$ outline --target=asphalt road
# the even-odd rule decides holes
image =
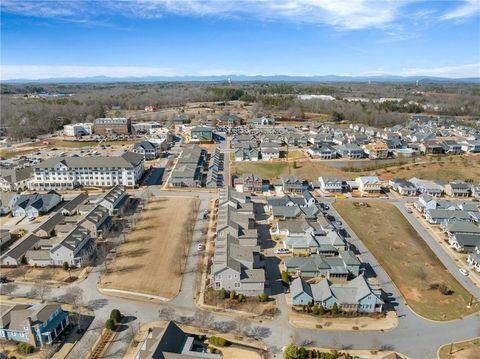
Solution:
[[[283,294],[275,294],[280,313],[271,320],[260,322],[252,320],[250,325],[262,328],[265,342],[269,349],[270,357],[282,357],[281,348],[292,341],[299,343],[310,339],[315,346],[357,349],[370,349],[374,346],[397,350],[413,358],[436,358],[437,347],[450,342],[464,340],[480,335],[480,315],[476,314],[459,320],[448,322],[435,322],[419,317],[408,307],[387,274],[378,264],[376,260],[350,229],[346,226],[352,236],[350,240],[359,250],[363,259],[372,265],[383,288],[390,296],[391,301],[395,303],[396,310],[399,316],[399,326],[393,330],[381,332],[367,332],[315,330],[293,328],[288,322],[286,302]],[[208,201],[217,194],[194,192],[178,192],[153,190],[154,195],[178,196],[197,195],[201,201],[200,211],[187,262],[187,269],[179,295],[165,304],[142,302],[104,295],[98,292],[96,285],[102,273],[102,267],[96,267],[84,281],[62,288],[54,288],[48,298],[55,300],[68,293],[72,287],[81,287],[84,292],[83,301],[95,311],[95,319],[85,334],[69,355],[69,359],[84,358],[87,350],[92,347],[112,309],[117,308],[123,313],[131,317],[128,323],[120,333],[105,355],[109,358],[118,358],[124,354],[135,332],[139,326],[159,319],[159,310],[169,308],[173,317],[192,316],[200,311],[195,305],[193,299],[196,278],[195,273],[199,257],[196,248],[197,243],[200,239],[204,222],[201,212],[208,207]],[[234,319],[229,315],[213,313],[210,322],[220,322],[231,323]],[[16,293],[22,295],[30,290],[30,285],[20,285]]]

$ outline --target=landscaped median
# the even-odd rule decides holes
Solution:
[[[376,313],[369,315],[358,313],[352,313],[340,315],[333,315],[329,313],[322,315],[316,315],[312,313],[303,313],[289,308],[289,321],[292,326],[299,328],[328,330],[333,331],[369,331],[390,330],[395,328],[398,324],[398,319],[393,311],[387,312],[384,316],[384,313]]]
[[[464,359],[473,358],[480,358],[480,337],[478,337],[473,339],[461,342],[447,344],[441,347],[438,352],[438,359],[457,359],[466,358]]]
[[[410,307],[418,314],[428,319],[443,321],[457,319],[469,314],[476,312],[480,309],[480,303],[475,303],[469,307],[471,295],[450,273],[444,266],[399,210],[393,205],[385,203],[370,203],[336,202],[334,207],[378,261],[388,274],[400,291]]]

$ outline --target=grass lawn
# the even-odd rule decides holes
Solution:
[[[480,310],[480,303],[475,304],[472,308],[466,308],[470,300],[470,295],[453,277],[396,207],[390,204],[382,203],[369,204],[361,207],[356,203],[346,202],[335,202],[334,207],[368,248],[395,283],[411,308],[420,315],[433,320],[449,320],[456,319]],[[430,289],[431,283],[439,283],[444,284],[454,292],[450,295],[445,295],[436,289]]]
[[[295,175],[310,181],[317,181],[319,176],[326,175],[336,176],[346,179],[352,179],[358,176],[367,175],[377,175],[383,180],[388,180],[395,177],[407,178],[416,177],[433,180],[438,179],[447,181],[472,179],[475,182],[480,181],[480,156],[476,155],[465,156],[445,157],[440,162],[435,159],[431,161],[427,158],[419,158],[416,162],[427,161],[427,163],[411,163],[400,166],[394,166],[387,168],[370,171],[356,172],[343,171],[342,169],[328,166],[325,161],[313,161],[307,158],[302,158],[298,150],[291,151],[294,160],[265,162],[261,161],[255,162],[232,162],[232,175],[240,175],[248,173],[254,173],[266,179],[278,178],[287,175]]]
[[[438,354],[439,359],[471,359],[480,358],[480,337],[475,338],[475,339],[457,343],[454,344],[452,350],[452,354],[449,354],[450,350],[451,344],[448,344],[441,347]]]
[[[179,197],[177,198],[153,198],[146,204],[133,229],[127,236],[126,241],[118,248],[116,257],[108,267],[108,272],[102,278],[100,286],[104,288],[118,289],[155,295],[167,298],[173,298],[178,292],[181,285],[182,276],[189,244],[192,235],[191,226],[196,218],[199,203],[198,199],[187,197]]]
[[[135,142],[135,141],[122,140],[116,141],[102,141],[101,143],[96,141],[79,141],[59,140],[51,140],[52,146],[61,147],[67,147],[71,148],[80,147],[93,147],[101,145],[120,145],[131,144]]]

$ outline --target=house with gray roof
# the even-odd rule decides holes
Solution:
[[[398,193],[403,196],[414,196],[417,194],[417,190],[415,186],[410,181],[400,178],[394,178],[389,180],[389,186]]]
[[[363,158],[365,154],[363,149],[359,146],[357,144],[347,143],[336,147],[336,151],[338,156],[343,157],[350,159],[358,159]]]
[[[458,220],[452,219],[454,220],[444,221],[441,225],[442,230],[449,235],[449,238],[455,234],[480,234],[480,227],[469,221],[462,220]]]
[[[301,193],[308,190],[308,185],[305,180],[302,179],[295,176],[286,176],[282,177],[282,188],[284,193]]]
[[[443,191],[443,186],[440,185],[432,181],[419,179],[419,178],[414,177],[409,180],[416,188],[419,193],[423,194],[427,194],[434,197],[438,197],[442,195]]]
[[[28,250],[30,250],[35,244],[41,240],[41,238],[33,234],[31,234],[26,237],[19,240],[2,255],[0,259],[2,265],[11,266],[16,266],[21,264],[24,257]]]
[[[474,251],[476,247],[480,246],[480,233],[462,233],[456,232],[449,236],[448,242],[450,246],[456,250],[460,252],[464,252],[469,253]]]
[[[304,305],[303,301],[311,297],[312,301],[310,304],[322,305],[325,309],[331,309],[335,302],[341,311],[350,312],[382,312],[384,303],[381,297],[381,290],[373,287],[362,274],[347,283],[333,283],[327,279],[314,284],[309,284],[302,278],[297,278],[292,282],[290,287],[291,291],[292,305]]]
[[[159,157],[161,153],[161,146],[156,143],[145,140],[144,140],[134,144],[133,147],[132,151],[143,156],[145,160],[153,160]]]
[[[240,143],[236,143],[238,144],[233,145],[234,160],[237,161],[258,161],[259,157],[259,150],[257,144]]]
[[[22,194],[17,200],[12,209],[12,215],[15,217],[22,217],[35,218],[41,215],[47,214],[59,204],[62,200],[62,196],[55,191],[52,190],[46,193]]]
[[[210,353],[207,350],[208,345],[197,339],[196,335],[189,334],[185,332],[172,321],[169,321],[164,329],[155,327],[148,330],[146,339],[141,344],[135,354],[134,359],[178,359],[182,358],[187,359],[194,359],[198,358],[209,359],[219,359],[222,357],[220,354]]]
[[[480,244],[470,253],[469,254],[467,258],[467,262],[470,267],[479,273],[480,273]]]
[[[472,186],[463,181],[453,181],[447,184],[444,187],[446,195],[453,197],[469,197],[471,194],[470,187]]]
[[[204,169],[207,152],[206,150],[196,145],[189,145],[184,147],[170,178],[170,185],[174,187],[201,187],[203,182],[203,169]]]
[[[104,194],[98,197],[95,203],[107,209],[110,215],[114,216],[115,215],[122,215],[126,204],[128,200],[129,196],[122,185],[118,185],[113,187]]]
[[[10,340],[27,343],[38,348],[51,344],[60,336],[69,323],[68,313],[63,310],[59,304],[53,303],[47,303],[43,304],[16,304],[12,305],[4,304],[0,304],[0,340]]]
[[[27,187],[28,182],[32,176],[33,171],[31,167],[27,167],[23,168],[2,169],[0,173],[0,190],[8,192],[12,191],[25,190]]]
[[[283,265],[285,271],[291,275],[293,275],[304,278],[324,277],[334,281],[345,281],[359,275],[361,263],[355,255],[350,251],[344,251],[339,253],[339,256],[334,256],[312,255],[307,257],[301,256],[288,257],[284,259]]]
[[[319,183],[319,187],[321,191],[325,192],[336,193],[341,193],[345,191],[346,189],[346,182],[343,180],[337,177],[333,176],[320,176],[318,179]]]

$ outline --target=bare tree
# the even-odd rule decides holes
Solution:
[[[9,295],[16,291],[18,289],[18,285],[14,283],[5,283],[7,284],[3,284],[0,288],[0,293],[3,295]]]

